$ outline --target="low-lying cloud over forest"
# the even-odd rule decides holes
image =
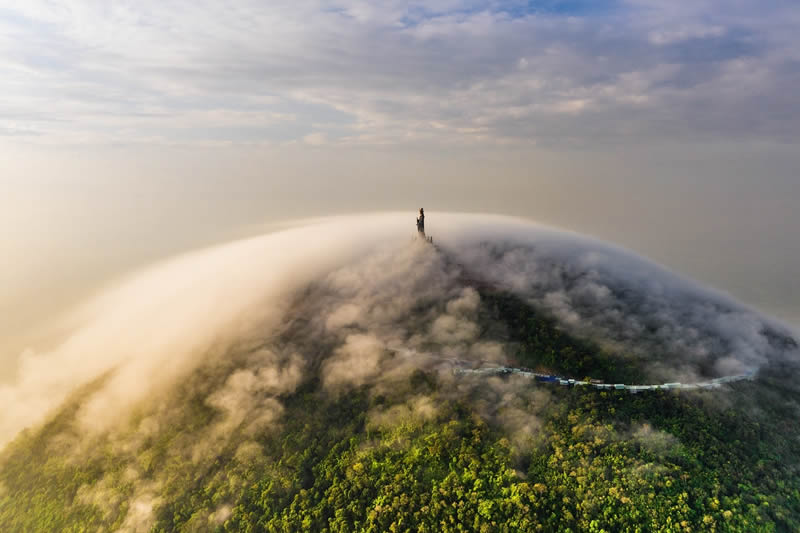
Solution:
[[[308,221],[282,231],[187,254],[156,265],[104,291],[64,319],[74,328],[55,349],[23,353],[17,380],[1,387],[0,439],[6,448],[0,492],[15,501],[0,518],[38,524],[44,511],[34,503],[18,506],[39,481],[18,470],[19,455],[42,449],[52,459],[49,483],[66,522],[85,519],[122,531],[144,531],[179,518],[191,530],[235,525],[248,519],[240,498],[260,483],[279,483],[266,503],[320,480],[283,464],[284,459],[297,456],[300,439],[347,439],[362,453],[407,450],[415,433],[469,422],[498,432],[497,450],[507,450],[507,483],[524,481],[532,457],[558,440],[552,417],[567,416],[579,439],[590,438],[594,446],[624,441],[659,461],[671,461],[685,443],[641,418],[612,427],[565,412],[565,393],[517,376],[458,376],[453,367],[540,364],[537,353],[522,353],[517,324],[537,314],[534,331],[544,327],[551,370],[557,372],[561,359],[584,358],[577,369],[602,368],[590,359],[602,360],[606,380],[635,375],[652,382],[696,380],[763,369],[800,360],[794,335],[781,324],[718,293],[681,278],[625,250],[581,236],[506,217],[451,214],[430,215],[428,227],[435,244],[421,240],[405,214],[375,214]],[[198,505],[183,503],[200,479],[214,496]],[[712,393],[715,408],[743,400],[724,389]],[[326,452],[323,445],[302,464],[318,464]],[[743,409],[759,417],[759,403],[752,398]],[[772,398],[781,409],[797,410],[790,400]],[[643,462],[643,473],[663,467]],[[332,425],[326,412],[339,418]]]
[[[479,362],[510,363],[513,355],[500,337],[488,335],[479,315],[481,296],[475,287],[487,284],[517,295],[534,308],[556,319],[564,329],[589,340],[625,359],[640,362],[652,380],[683,381],[756,371],[771,361],[798,360],[797,346],[787,328],[721,294],[679,277],[627,251],[585,237],[504,217],[438,214],[428,223],[437,247],[413,239],[413,228],[404,215],[383,214],[326,219],[275,233],[188,254],[154,266],[103,292],[68,318],[77,327],[54,350],[23,353],[17,380],[0,388],[0,397],[8,408],[0,416],[0,437],[6,442],[23,428],[36,425],[78,387],[105,375],[102,386],[82,405],[79,418],[89,429],[102,430],[123,419],[136,406],[170,390],[197,369],[228,365],[229,374],[208,397],[208,405],[227,413],[218,430],[222,435],[246,420],[262,429],[280,409],[279,395],[294,389],[313,368],[321,371],[323,386],[334,393],[355,385],[406,378],[414,368],[441,365],[445,358]]]

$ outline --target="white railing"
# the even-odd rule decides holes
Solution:
[[[455,374],[489,375],[517,375],[535,380],[542,383],[557,384],[561,386],[584,386],[602,390],[626,390],[632,393],[654,390],[708,390],[720,388],[724,384],[754,380],[755,373],[742,374],[715,378],[709,381],[692,383],[682,383],[678,382],[644,385],[631,385],[615,383],[605,383],[598,380],[586,381],[539,373],[524,369],[502,366],[504,367],[487,367],[475,369],[457,368],[453,369]]]
[[[407,357],[422,357],[435,360],[454,367],[452,372],[457,375],[477,375],[481,376],[500,375],[516,375],[534,380],[541,383],[555,384],[568,387],[575,386],[589,387],[600,390],[626,390],[633,393],[656,390],[708,390],[719,389],[725,384],[746,381],[752,381],[755,377],[755,372],[743,374],[719,377],[704,382],[688,383],[675,382],[658,384],[634,385],[615,383],[606,383],[600,380],[578,380],[554,375],[534,372],[532,369],[503,366],[487,366],[479,368],[464,368],[487,362],[465,360],[454,357],[447,357],[440,354],[404,349],[390,349],[392,353]]]

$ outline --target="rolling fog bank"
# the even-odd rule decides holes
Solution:
[[[20,358],[16,377],[0,387],[0,401],[13,406],[0,417],[0,439],[11,439],[20,429],[36,424],[79,386],[111,373],[102,388],[84,408],[89,426],[104,425],[152,394],[169,389],[194,370],[237,347],[267,343],[284,326],[313,317],[312,326],[291,336],[291,343],[311,342],[303,353],[316,353],[322,330],[338,339],[323,374],[325,382],[373,378],[392,372],[382,355],[386,350],[415,349],[421,352],[432,342],[446,355],[504,362],[510,354],[503,345],[482,345],[474,315],[481,297],[460,279],[469,278],[509,292],[556,318],[565,328],[637,360],[651,378],[667,381],[689,381],[760,370],[767,363],[798,359],[797,345],[784,325],[715,291],[677,275],[622,248],[598,240],[509,217],[486,215],[440,214],[428,228],[438,246],[433,248],[415,239],[404,212],[320,219],[279,231],[190,252],[156,264],[105,289],[64,317],[62,338],[51,347],[27,350]],[[291,353],[282,357],[276,371],[296,374],[313,361],[298,359]],[[302,310],[303,292],[314,288],[323,294],[312,310]],[[414,324],[415,310],[432,304],[442,309]]]
[[[702,168],[703,179],[692,178],[699,172],[692,153],[662,154],[647,166],[628,153],[625,170],[595,154],[585,154],[571,166],[558,157],[539,154],[526,171],[507,166],[508,159],[484,154],[465,164],[446,163],[446,154],[420,162],[387,154],[359,155],[359,168],[353,168],[347,151],[318,151],[304,166],[272,153],[262,158],[217,150],[204,154],[169,153],[149,154],[145,161],[120,152],[113,159],[99,163],[95,158],[56,154],[47,160],[5,154],[7,169],[0,209],[0,288],[0,382],[12,380],[20,354],[27,348],[44,349],[60,339],[69,327],[56,321],[68,310],[115,281],[154,262],[187,251],[278,230],[308,216],[389,209],[406,212],[406,227],[412,232],[414,212],[421,204],[428,210],[430,231],[435,235],[438,214],[447,210],[504,213],[592,236],[627,247],[675,271],[733,295],[738,299],[800,328],[800,291],[793,277],[800,269],[800,249],[792,230],[800,225],[800,212],[792,205],[800,192],[785,154],[756,155],[707,152],[718,160]],[[315,160],[325,156],[326,179],[315,179]],[[762,170],[773,160],[781,162],[773,177],[764,177]],[[268,171],[228,172],[232,164]],[[505,173],[496,176],[495,168],[502,163]],[[451,186],[447,178],[457,179],[459,186]],[[591,161],[592,173],[583,168]],[[756,181],[741,176],[760,176]]]

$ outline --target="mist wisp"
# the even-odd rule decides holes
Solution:
[[[393,381],[406,379],[415,368],[436,368],[442,357],[505,363],[510,355],[501,340],[482,338],[478,314],[482,296],[465,279],[489,284],[510,292],[558,320],[564,328],[643,362],[654,379],[681,381],[756,371],[772,361],[798,361],[797,343],[785,326],[716,292],[680,277],[623,249],[588,238],[507,217],[451,214],[429,215],[428,231],[435,236],[436,248],[414,238],[413,218],[404,213],[330,218],[280,232],[195,252],[155,265],[107,290],[74,312],[80,324],[56,349],[46,352],[26,351],[16,381],[0,388],[0,399],[7,408],[0,416],[0,442],[5,443],[25,427],[36,426],[76,388],[106,373],[110,377],[82,404],[79,419],[88,431],[103,431],[123,419],[133,407],[163,395],[201,366],[225,368],[217,389],[209,391],[207,404],[225,414],[206,446],[213,447],[246,422],[245,435],[273,425],[281,410],[280,395],[294,390],[311,368],[320,372],[323,387],[335,395],[366,382],[389,389]],[[428,416],[435,407],[420,398],[408,409]],[[505,417],[523,428],[517,408]],[[210,452],[198,448],[192,453],[198,457]]]

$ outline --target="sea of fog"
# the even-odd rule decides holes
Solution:
[[[13,377],[19,355],[29,347],[40,349],[58,340],[63,331],[59,317],[106,286],[153,263],[187,251],[271,232],[302,223],[303,216],[311,216],[315,210],[298,211],[296,216],[268,209],[241,209],[239,204],[220,195],[218,203],[182,200],[177,193],[163,197],[135,190],[125,199],[117,192],[55,187],[36,189],[27,187],[15,196],[13,187],[0,204],[0,306],[0,383]],[[800,269],[800,243],[788,229],[800,226],[800,214],[793,221],[785,209],[752,216],[764,221],[762,226],[741,221],[740,208],[730,220],[703,206],[669,220],[657,209],[643,209],[633,215],[584,206],[580,209],[556,209],[549,212],[535,204],[527,213],[525,207],[511,203],[507,211],[556,227],[562,227],[630,249],[676,272],[722,291],[795,327],[800,329],[800,284],[796,283],[796,274]],[[428,225],[432,234],[436,235],[441,209],[429,205]],[[415,210],[412,206],[405,215],[407,231],[413,234]]]
[[[418,301],[449,301],[445,313],[418,332],[454,345],[454,350],[468,353],[477,342],[475,325],[463,320],[459,308],[475,308],[478,294],[468,287],[458,288],[457,280],[465,277],[509,291],[556,317],[567,328],[642,359],[652,379],[690,381],[709,377],[756,372],[769,363],[797,358],[797,345],[786,325],[718,291],[678,275],[633,252],[601,240],[507,216],[429,213],[426,228],[434,238],[436,248],[417,238],[405,212],[331,217],[301,221],[245,238],[237,238],[173,256],[85,290],[85,299],[41,325],[45,333],[14,357],[4,384],[0,384],[0,401],[13,407],[0,415],[0,442],[40,419],[79,386],[110,373],[112,377],[88,407],[86,419],[96,424],[145,398],[153,388],[165,387],[187,375],[210,354],[222,353],[243,342],[255,342],[296,318],[297,295],[313,285],[335,295],[325,328],[346,329],[355,325],[367,335],[354,335],[354,354],[379,354],[381,349],[413,343],[418,334],[401,329],[391,313],[418,308]],[[347,375],[370,366],[364,361],[343,361],[340,370]]]

